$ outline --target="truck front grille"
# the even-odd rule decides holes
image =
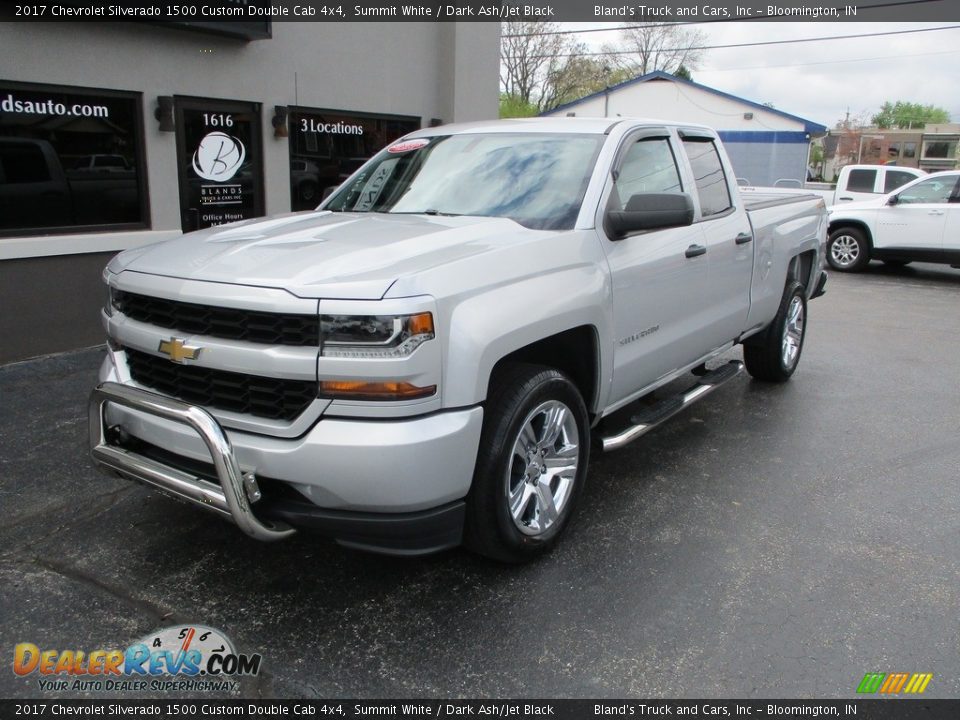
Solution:
[[[316,382],[269,378],[175,363],[163,358],[127,348],[126,353],[130,375],[138,384],[193,404],[271,419],[290,421],[299,416],[317,396]]]
[[[233,340],[240,340],[255,343],[296,346],[319,346],[319,316],[313,315],[272,313],[211,306],[170,300],[123,291],[114,291],[114,301],[119,311],[124,315],[138,321],[188,334],[199,334]]]

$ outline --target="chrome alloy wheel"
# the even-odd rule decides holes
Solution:
[[[835,238],[832,243],[830,249],[831,258],[838,267],[848,267],[854,264],[858,259],[860,255],[860,246],[856,238],[845,234]]]
[[[525,535],[536,536],[546,532],[561,516],[572,494],[580,456],[579,432],[574,414],[567,405],[557,400],[550,400],[539,405],[526,417],[515,440],[505,482],[510,514],[517,528]]]
[[[791,300],[786,317],[782,343],[782,363],[785,369],[792,369],[798,360],[804,333],[804,305],[800,296],[795,295]]]

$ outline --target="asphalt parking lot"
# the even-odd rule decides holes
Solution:
[[[303,533],[281,544],[260,545],[224,522],[126,481],[110,479],[93,470],[86,454],[86,399],[101,353],[89,350],[0,367],[0,650],[8,670],[0,673],[0,697],[41,697],[34,677],[18,678],[9,669],[15,643],[31,642],[48,649],[122,647],[152,631],[185,622],[221,628],[241,650],[263,654],[263,673],[240,686],[243,697],[851,697],[865,672],[933,672],[929,697],[960,697],[960,270],[922,264],[895,271],[876,264],[860,276],[832,275],[826,296],[811,303],[809,331],[799,369],[789,384],[769,387],[740,377],[641,441],[612,455],[595,456],[578,517],[560,548],[536,565],[505,568],[458,550],[425,559],[398,559],[357,553]]]

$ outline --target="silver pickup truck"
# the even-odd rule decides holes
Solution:
[[[120,253],[103,272],[108,294],[102,317],[109,349],[90,403],[91,447],[96,464],[227,517],[254,539],[275,540],[309,528],[348,546],[399,554],[427,553],[460,544],[502,561],[526,561],[551,548],[569,521],[586,480],[590,449],[619,449],[739,373],[744,364],[713,359],[742,343],[746,368],[756,378],[778,383],[792,376],[804,345],[807,300],[823,293],[826,216],[822,199],[803,195],[741,198],[718,135],[709,128],[645,120],[566,118],[492,122],[421,129],[385,148],[343,183],[317,210],[252,220],[191,233],[172,241]],[[692,372],[690,388],[663,396],[663,387]]]

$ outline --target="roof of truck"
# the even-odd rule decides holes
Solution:
[[[455,134],[516,132],[548,133],[604,134],[620,122],[628,122],[633,125],[677,126],[710,129],[703,125],[649,118],[627,118],[623,117],[607,118],[572,117],[533,117],[451,124],[426,128],[411,133],[408,137],[424,137]]]

